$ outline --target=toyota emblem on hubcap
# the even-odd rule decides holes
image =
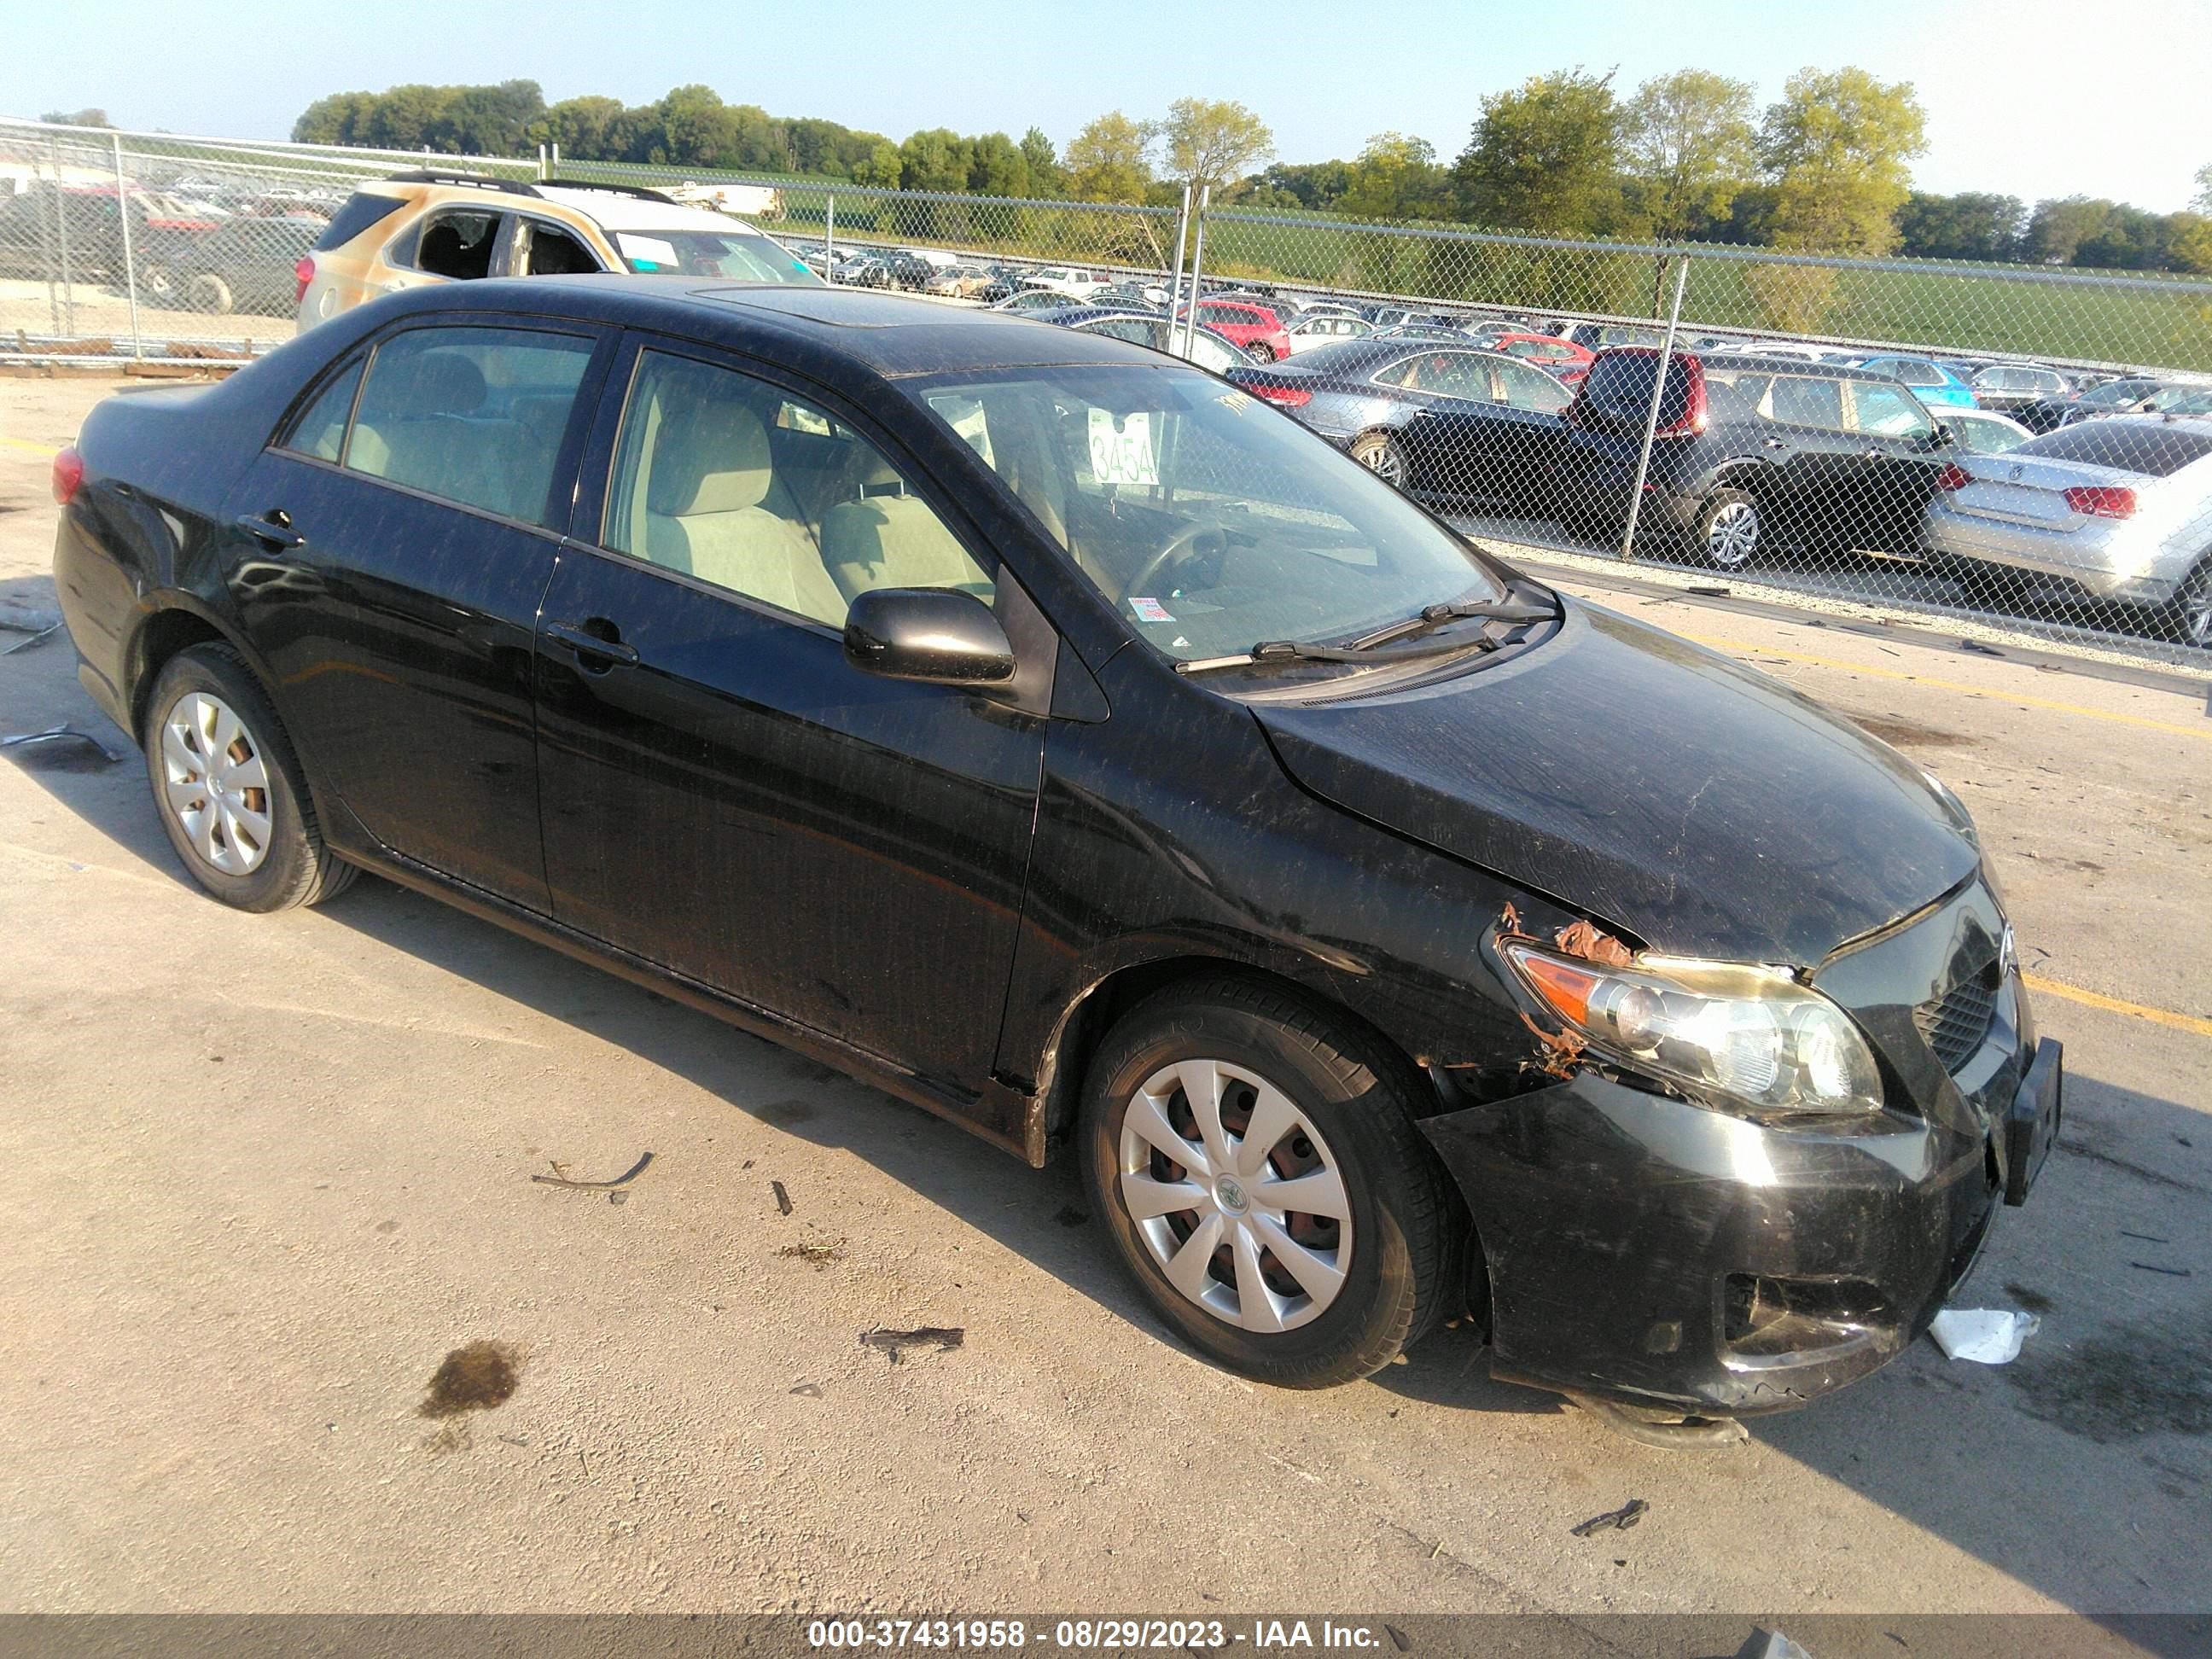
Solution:
[[[1246,1191],[1237,1179],[1224,1175],[1216,1182],[1216,1195],[1223,1208],[1231,1212],[1240,1213],[1246,1210],[1248,1200]]]

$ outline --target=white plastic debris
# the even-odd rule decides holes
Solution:
[[[2009,1363],[2018,1356],[2026,1340],[2036,1333],[2042,1322],[2036,1315],[2006,1310],[1948,1309],[1938,1314],[1930,1327],[1930,1335],[1948,1358],[1994,1365]]]

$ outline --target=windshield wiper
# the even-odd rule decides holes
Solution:
[[[1380,645],[1422,635],[1456,620],[1477,618],[1516,624],[1551,620],[1556,613],[1553,607],[1507,601],[1455,601],[1431,604],[1414,615],[1346,642],[1343,649],[1363,653]]]
[[[1289,640],[1257,642],[1248,653],[1215,658],[1177,661],[1175,671],[1188,675],[1234,666],[1261,665],[1304,661],[1371,666],[1470,650],[1490,651],[1498,648],[1498,641],[1486,635],[1474,640],[1441,641],[1405,650],[1379,653],[1370,648],[1319,645]]]

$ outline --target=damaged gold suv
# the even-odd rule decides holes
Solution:
[[[534,184],[454,172],[424,169],[370,182],[356,190],[295,270],[299,331],[382,295],[418,286],[487,277],[623,272],[686,275],[820,287],[823,281],[776,242],[744,221],[638,186],[551,180]]]

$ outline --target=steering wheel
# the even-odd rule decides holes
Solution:
[[[1184,526],[1149,557],[1124,586],[1124,598],[1144,593],[1152,580],[1165,567],[1188,553],[1200,538],[1207,534],[1220,535],[1224,528],[1217,523],[1202,520]]]

